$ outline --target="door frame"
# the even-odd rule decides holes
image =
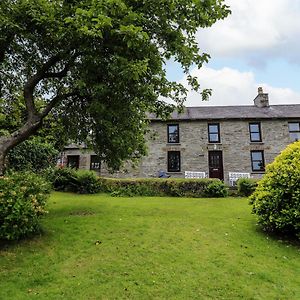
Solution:
[[[209,178],[218,178],[223,181],[224,181],[224,174],[223,157],[223,151],[221,150],[212,150],[208,151],[208,164],[209,174]],[[219,158],[220,166],[219,177],[211,177],[211,171],[210,162],[210,158],[213,153],[219,153],[220,155],[220,160]]]

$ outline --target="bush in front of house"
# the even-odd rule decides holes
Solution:
[[[100,191],[100,184],[97,176],[94,171],[84,170],[77,170],[70,168],[54,168],[56,169],[49,170],[47,174],[48,178],[52,183],[54,190],[59,191],[63,191],[79,193],[84,194],[92,194],[96,193]]]
[[[264,229],[268,231],[296,235],[300,239],[300,141],[288,146],[280,155],[276,157],[274,162],[268,166],[264,177],[259,181],[258,186],[250,198],[250,202],[253,206],[253,211],[258,217],[258,221]]]
[[[50,192],[50,187],[49,183],[39,176],[29,172],[22,173],[8,173],[6,177],[0,178],[0,240],[17,240],[37,232],[40,228],[39,220],[42,215],[46,213],[45,209],[46,201]]]
[[[86,170],[77,170],[76,173],[77,179],[74,191],[81,194],[93,194],[98,193],[101,189],[99,181],[97,176],[95,172]]]
[[[259,179],[249,178],[240,178],[237,182],[238,193],[240,196],[244,196],[247,197],[253,194],[257,186]]]
[[[50,169],[49,179],[52,183],[54,190],[59,191],[73,192],[76,191],[77,181],[77,177],[76,170],[71,168],[63,168],[57,167],[52,170]]]
[[[227,188],[220,180],[214,179],[182,179],[176,178],[162,179],[156,178],[134,179],[122,179],[100,178],[101,190],[109,193],[113,196],[162,196],[185,197],[223,197],[227,196]]]
[[[216,198],[223,197],[227,197],[228,195],[228,187],[220,180],[214,180],[213,182],[209,183],[205,190],[205,196],[208,197],[218,197]]]

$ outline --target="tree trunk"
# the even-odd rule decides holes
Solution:
[[[38,116],[34,116],[29,120],[18,130],[12,133],[11,135],[3,137],[0,137],[0,176],[3,176],[5,171],[6,166],[5,165],[5,159],[9,151],[19,144],[27,139],[32,135],[41,127],[42,123],[42,117]]]
[[[3,176],[5,169],[5,155],[2,154],[1,149],[0,152],[0,176]]]

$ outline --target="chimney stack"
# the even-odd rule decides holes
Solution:
[[[267,107],[269,107],[269,99],[268,94],[263,92],[263,89],[264,88],[260,87],[258,89],[258,94],[254,100],[254,105],[260,108]]]

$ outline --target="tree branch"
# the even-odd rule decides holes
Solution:
[[[74,62],[76,58],[80,54],[75,54],[77,55],[73,55],[69,61],[67,62],[62,70],[58,72],[46,72],[43,77],[43,79],[50,78],[62,78],[66,76],[68,71],[70,70],[70,68]]]
[[[52,57],[41,67],[41,68],[37,73],[30,78],[29,78],[24,87],[24,97],[27,110],[28,114],[28,120],[32,119],[37,113],[34,101],[33,93],[36,86],[43,78],[47,70],[48,70],[57,63],[60,59],[60,55],[56,55]]]
[[[66,76],[71,67],[75,60],[80,54],[80,51],[71,56],[66,64],[62,70],[58,72],[48,72],[50,68],[54,66],[62,59],[63,55],[61,53],[56,55],[52,57],[43,65],[39,71],[28,80],[24,87],[24,96],[29,119],[36,115],[37,113],[34,102],[33,93],[34,89],[39,82],[44,79],[51,78],[58,78],[60,79]]]
[[[60,94],[56,95],[47,105],[44,109],[39,115],[42,117],[40,118],[45,118],[50,112],[59,102],[72,96],[74,96],[77,94],[74,92],[69,92],[71,93]]]

